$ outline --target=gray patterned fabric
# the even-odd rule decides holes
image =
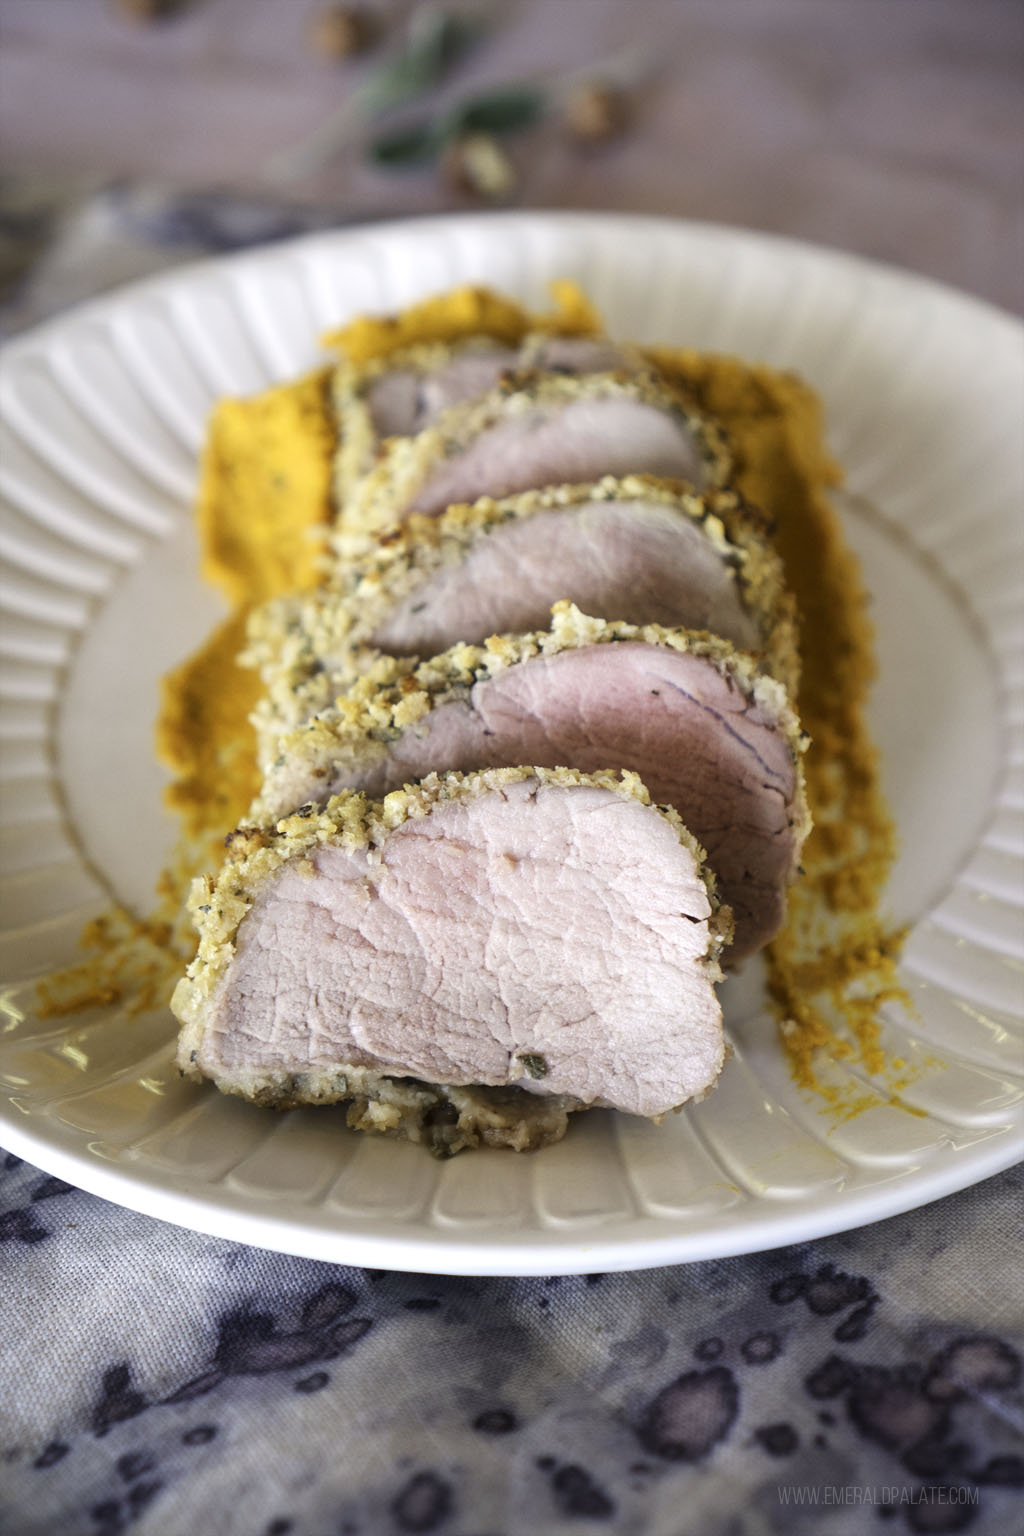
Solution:
[[[448,1278],[351,1269],[270,1253],[177,1229],[94,1198],[9,1157],[2,1175],[5,1393],[0,1411],[1,1527],[18,1536],[114,1536],[127,1531],[165,1536],[371,1536],[433,1531],[445,1536],[560,1536],[583,1531],[718,1536],[877,1531],[1009,1533],[1019,1527],[1024,1476],[1023,1273],[1024,1182],[1018,1169],[920,1211],[855,1232],[767,1254],[633,1273],[525,1280]]]
[[[535,1280],[443,1278],[359,1270],[278,1255],[181,1230],[106,1203],[0,1152],[0,1276],[4,1293],[0,1411],[0,1530],[12,1536],[398,1536],[572,1536],[589,1530],[635,1536],[753,1536],[965,1531],[1001,1536],[1024,1528],[1024,1264],[1024,1178],[1013,1170],[967,1192],[863,1230],[763,1255],[635,1273]],[[183,257],[316,226],[315,215],[287,222],[274,210],[210,199],[170,199],[121,187],[84,200],[0,207],[8,270],[15,278],[0,323],[9,332],[89,293]]]

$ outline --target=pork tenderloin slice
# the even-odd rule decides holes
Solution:
[[[742,648],[762,652],[768,670],[795,693],[798,657],[792,599],[786,591],[781,563],[760,517],[731,490],[695,495],[676,482],[631,476],[450,508],[436,520],[414,515],[395,533],[383,536],[363,559],[337,569],[333,587],[311,596],[278,598],[258,609],[251,620],[245,663],[259,670],[266,693],[256,711],[264,767],[276,755],[279,736],[329,705],[382,651],[392,656],[430,657],[458,642],[480,643],[495,632],[525,632],[547,626],[552,605],[562,597],[605,619],[706,629]]]
[[[483,333],[451,342],[420,343],[360,363],[341,363],[335,372],[332,393],[340,440],[336,456],[335,499],[340,506],[361,477],[372,469],[387,437],[412,437],[436,423],[448,409],[479,399],[505,380],[523,372],[550,371],[573,375],[597,372],[650,372],[650,366],[636,349],[616,344],[603,337],[553,335],[541,332],[528,334],[518,345],[504,344]]]
[[[380,447],[374,469],[353,483],[349,470],[340,468],[336,499],[339,508],[333,540],[334,551],[344,559],[363,552],[367,534],[398,525],[413,512],[436,516],[450,505],[489,496],[499,498],[532,489],[637,473],[679,479],[698,489],[723,482],[729,471],[728,459],[718,430],[654,374],[615,373],[514,375],[481,399],[445,409],[433,424],[415,436],[389,438]],[[343,438],[337,464],[346,466],[353,448]]]
[[[446,566],[404,598],[369,632],[368,645],[393,655],[435,655],[460,639],[476,644],[496,632],[523,632],[544,627],[556,600],[569,599],[586,612],[631,622],[707,629],[748,650],[760,649],[761,637],[756,619],[745,607],[737,572],[741,552],[736,547],[721,549],[699,518],[652,496],[626,500],[601,499],[539,509],[531,518],[507,519],[469,549],[461,566]]]
[[[516,364],[517,348],[480,345],[446,349],[449,355],[432,366],[416,366],[411,360],[404,366],[393,366],[373,379],[360,394],[365,403],[375,444],[388,437],[414,435],[432,423],[443,410],[486,393]]]
[[[200,935],[199,955],[175,993],[173,1007],[183,1024],[178,1059],[183,1070],[249,1096],[277,1085],[293,1099],[348,1096],[347,1070],[365,1069],[447,1085],[526,1086],[533,1092],[655,1117],[709,1090],[721,1069],[724,1047],[715,983],[729,922],[719,909],[701,850],[675,813],[655,806],[637,777],[520,768],[473,775],[429,776],[422,785],[368,805],[362,795],[340,795],[318,816],[297,816],[251,832],[215,882],[202,881],[192,899]]]
[[[483,337],[455,345],[414,348],[402,356],[388,358],[382,371],[364,369],[340,388],[346,410],[353,396],[365,402],[376,442],[390,436],[413,436],[434,422],[445,410],[489,392],[506,373],[528,370],[558,372],[573,375],[641,367],[638,355],[606,338],[533,333],[518,347],[500,346]]]
[[[469,771],[524,762],[591,772],[606,767],[639,773],[657,802],[674,806],[706,851],[737,925],[729,963],[738,963],[772,939],[784,922],[787,889],[798,869],[800,851],[810,823],[800,765],[805,741],[783,686],[760,671],[752,658],[707,634],[590,620],[568,604],[558,604],[548,633],[491,639],[485,647],[458,646],[409,673],[383,661],[332,708],[285,738],[281,755],[268,771],[259,805],[270,816],[286,814],[305,802],[320,803],[343,788],[360,788],[376,798],[436,771]]]

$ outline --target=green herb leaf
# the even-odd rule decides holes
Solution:
[[[439,153],[448,142],[467,134],[498,134],[514,132],[529,126],[541,117],[546,104],[544,93],[540,89],[529,86],[512,86],[500,88],[468,98],[437,118],[395,128],[373,139],[368,148],[368,158],[380,167],[395,168],[420,164]]]
[[[500,88],[465,100],[454,109],[449,118],[449,130],[460,133],[473,132],[497,134],[516,131],[532,125],[542,114],[545,103],[544,94],[538,89],[527,85]]]
[[[480,26],[467,17],[426,5],[415,14],[403,52],[380,66],[369,76],[358,93],[360,109],[372,113],[382,112],[411,100],[439,83],[464,55],[479,35]]]
[[[541,1079],[547,1076],[549,1071],[549,1066],[543,1055],[531,1053],[518,1053],[517,1058],[523,1065],[529,1076],[534,1079]]]
[[[371,161],[383,167],[394,168],[421,163],[433,157],[441,146],[443,135],[439,134],[438,125],[429,121],[419,123],[395,129],[374,139],[369,145],[368,156]]]

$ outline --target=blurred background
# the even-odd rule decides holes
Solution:
[[[6,331],[16,330],[63,304],[175,260],[330,225],[479,206],[616,209],[730,223],[840,247],[926,273],[1018,313],[1024,308],[1024,7],[1019,0],[627,0],[363,0],[349,6],[306,0],[0,0],[0,276]]]

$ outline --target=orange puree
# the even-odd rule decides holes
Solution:
[[[329,517],[328,491],[335,432],[329,404],[329,370],[325,367],[298,380],[247,399],[223,399],[210,415],[197,509],[203,575],[235,605],[251,605],[283,592],[315,585],[321,541],[316,535]]]
[[[532,314],[517,304],[485,288],[465,286],[412,306],[392,316],[362,316],[324,338],[327,344],[339,348],[353,364],[361,364],[409,346],[434,342],[451,342],[473,335],[485,335],[514,346],[530,331],[545,330],[560,334],[595,334],[603,328],[598,314],[575,283],[559,280],[550,285],[556,308],[551,314]]]
[[[798,1083],[824,1091],[815,1074],[815,1055],[823,1045],[840,1057],[855,1056],[872,1073],[884,1069],[877,1009],[894,996],[906,1001],[895,972],[902,935],[885,931],[878,903],[895,851],[895,832],[879,788],[877,753],[866,726],[865,709],[874,670],[874,641],[858,564],[847,547],[826,490],[842,478],[825,445],[820,400],[796,377],[726,357],[659,350],[654,359],[722,423],[737,458],[739,488],[775,520],[775,538],[801,618],[799,713],[812,742],[805,760],[808,796],[815,825],[803,851],[804,875],[791,891],[787,926],[766,952],[769,994],[781,1023],[780,1035]]]
[[[235,664],[244,643],[247,617],[252,605],[279,594],[315,585],[323,530],[330,516],[329,481],[335,434],[329,401],[329,369],[324,369],[246,400],[221,400],[210,418],[197,507],[203,576],[223,591],[234,610],[199,649],[164,679],[156,735],[158,755],[173,772],[166,803],[181,816],[183,834],[193,841],[220,839],[245,813],[259,786],[254,738],[248,719],[260,692],[256,674]],[[209,850],[197,848],[196,867],[205,867]]]

